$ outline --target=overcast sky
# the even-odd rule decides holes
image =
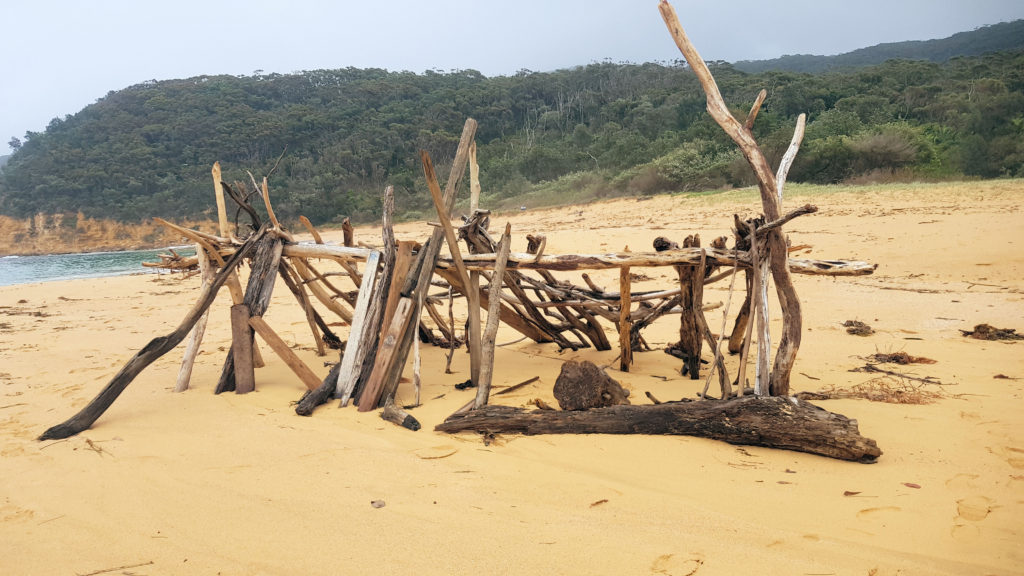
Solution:
[[[0,154],[10,153],[6,145],[12,136],[23,137],[26,131],[42,132],[52,118],[73,114],[107,93],[144,81],[219,74],[250,75],[257,70],[277,73],[348,67],[373,67],[416,72],[473,68],[488,76],[512,74],[521,69],[547,71],[604,60],[636,62],[669,61],[681,58],[660,18],[656,0],[393,0],[389,2],[307,0],[265,1],[16,0],[0,7],[0,33],[4,50],[0,88]],[[676,0],[674,4],[684,28],[705,59],[730,61],[774,58],[786,54],[836,54],[885,42],[941,38],[984,25],[1024,18],[1024,0],[848,0],[716,1]]]

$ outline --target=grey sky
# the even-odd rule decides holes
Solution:
[[[7,141],[28,131],[42,132],[52,118],[74,113],[109,92],[151,79],[182,78],[205,74],[251,74],[256,70],[281,73],[325,68],[372,67],[419,72],[429,69],[476,69],[488,76],[511,74],[521,69],[546,71],[604,60],[638,62],[675,60],[680,57],[661,20],[655,0],[454,0],[370,2],[295,0],[285,2],[197,0],[150,2],[135,0],[17,0],[0,7],[0,34],[5,48],[0,99],[0,154],[8,154]],[[772,58],[787,54],[836,54],[884,42],[940,38],[988,24],[1024,18],[1024,0],[857,0],[710,1],[677,0],[673,3],[687,32],[705,59],[729,61]]]

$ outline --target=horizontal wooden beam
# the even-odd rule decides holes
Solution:
[[[563,271],[613,269],[627,267],[658,267],[684,265],[699,265],[701,257],[701,248],[682,248],[673,250],[643,253],[639,252],[596,254],[550,255],[538,256],[525,253],[513,253],[509,256],[508,269]],[[801,274],[835,276],[856,276],[872,274],[878,265],[865,262],[798,259],[789,259],[789,267],[792,272]],[[747,252],[710,248],[702,248],[706,251],[708,265],[750,267],[750,260]],[[496,254],[471,254],[462,256],[469,270],[493,270]],[[440,258],[437,267],[451,268],[455,266],[450,259]]]
[[[509,256],[508,269],[562,271],[613,269],[627,267],[658,267],[700,264],[701,248],[682,248],[657,252],[631,252],[627,253],[544,255],[539,258],[535,254],[513,253]],[[860,261],[800,259],[789,258],[788,262],[790,271],[797,274],[831,276],[859,276],[872,274],[878,265]],[[340,261],[365,261],[373,249],[327,245],[307,244],[286,244],[282,255],[289,257],[334,259]],[[706,248],[708,265],[750,267],[750,259],[747,252],[724,249]],[[472,271],[493,271],[496,254],[467,254],[462,256],[467,268]],[[436,267],[455,272],[455,265],[451,258],[440,257]],[[197,263],[197,259],[193,256],[175,264],[175,268]],[[231,252],[221,251],[222,255],[228,256]],[[149,266],[161,267],[160,263]]]

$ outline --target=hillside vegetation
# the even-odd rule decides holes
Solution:
[[[706,114],[704,96],[690,70],[678,64],[597,64],[566,70],[489,78],[471,70],[417,73],[353,68],[251,76],[207,76],[145,83],[110,93],[76,114],[52,121],[45,131],[11,142],[16,150],[0,174],[0,213],[23,220],[41,212],[139,223],[155,215],[198,220],[212,216],[210,165],[219,159],[228,181],[247,180],[246,169],[263,176],[283,156],[270,182],[278,215],[291,222],[302,213],[319,225],[349,216],[360,222],[378,217],[383,186],[393,183],[400,217],[426,216],[431,210],[418,159],[419,149],[429,150],[440,174],[446,174],[464,120],[471,116],[480,122],[477,138],[486,206],[498,207],[533,197],[537,202],[746,186],[754,181],[734,146]],[[789,179],[796,182],[823,183],[919,179],[988,178],[1024,175],[1024,52],[1006,52],[952,59],[944,63],[898,60],[850,71],[813,74],[773,71],[749,74],[721,62],[711,66],[727,102],[743,117],[761,88],[769,92],[754,133],[774,163],[788,144],[797,114],[808,113],[807,137]]]
[[[754,61],[741,61],[734,63],[737,69],[750,73],[755,73],[771,70],[814,73],[874,65],[893,59],[925,60],[935,62],[945,62],[955,57],[975,56],[993,52],[1024,50],[1024,19],[982,27],[975,30],[955,34],[947,38],[921,41],[909,41],[880,44],[833,56],[809,55],[788,55],[773,59]]]

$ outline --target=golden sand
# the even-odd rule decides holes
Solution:
[[[850,371],[874,353],[904,352],[938,362],[891,369],[943,382],[925,388],[942,396],[930,404],[891,404],[855,399],[821,401],[820,405],[858,420],[862,434],[875,439],[885,453],[874,466],[687,437],[615,436],[505,436],[486,446],[478,436],[438,434],[431,429],[475,394],[452,387],[468,377],[468,355],[457,350],[451,374],[444,374],[444,351],[424,348],[424,405],[412,411],[425,428],[415,433],[332,403],[305,419],[291,409],[305,387],[264,345],[268,366],[257,371],[256,393],[212,395],[229,340],[227,293],[219,295],[189,392],[172,394],[181,347],[149,367],[90,430],[65,441],[37,443],[39,433],[83,407],[143,344],[174,329],[198,294],[199,279],[150,275],[0,287],[0,574],[86,574],[121,567],[110,574],[878,574],[1021,574],[1024,565],[1024,343],[971,341],[959,333],[983,322],[1024,332],[1024,181],[831,189],[792,187],[784,205],[817,204],[821,211],[788,224],[793,243],[812,246],[796,256],[878,262],[876,275],[857,278],[794,277],[805,314],[803,341],[792,380],[794,392],[863,385],[878,375]],[[759,206],[754,191],[703,197],[664,196],[494,216],[492,227],[512,222],[514,250],[523,251],[526,233],[548,234],[547,253],[647,251],[658,234],[677,239],[696,231],[706,240],[729,233],[732,213],[749,214]],[[496,388],[539,376],[541,380],[494,401],[521,406],[536,397],[554,403],[550,392],[561,362],[575,358],[611,365],[618,351],[558,351],[555,346],[520,342],[497,348]],[[678,317],[665,317],[644,333],[654,352],[638,353],[631,373],[609,369],[639,403],[647,391],[662,400],[692,397],[704,384],[678,376],[680,362],[657,349],[677,340]],[[266,319],[312,368],[325,375],[303,317],[285,287],[279,286]],[[649,269],[635,290],[672,286],[672,269]],[[876,332],[866,338],[848,335],[841,323],[853,319],[869,323]],[[418,222],[399,226],[400,239],[423,239],[430,228]],[[706,289],[706,302],[727,300],[727,281]],[[594,274],[598,283],[617,291],[616,272]],[[362,228],[356,239],[377,244],[379,230]],[[499,345],[518,339],[517,332],[501,327]],[[721,309],[707,313],[713,332],[721,325]],[[412,387],[402,384],[399,401],[412,403]]]

